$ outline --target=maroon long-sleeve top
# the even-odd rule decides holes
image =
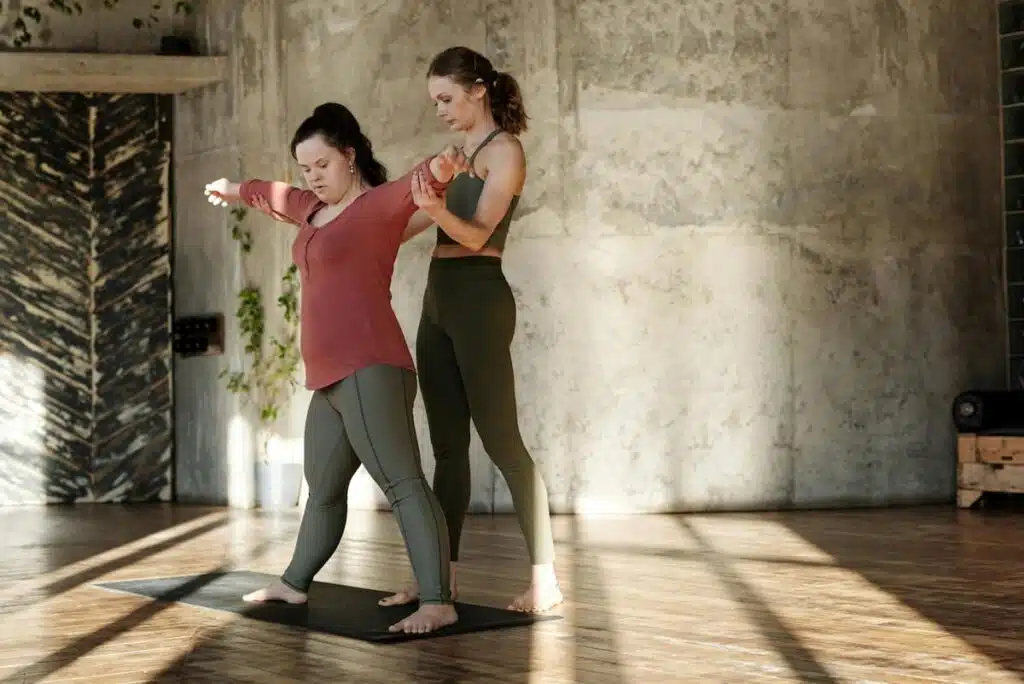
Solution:
[[[410,350],[391,304],[391,287],[394,265],[408,221],[417,209],[412,199],[411,184],[413,174],[419,169],[438,193],[446,187],[431,174],[428,158],[400,178],[365,191],[328,224],[318,228],[310,225],[310,218],[325,205],[313,192],[280,182],[252,179],[241,182],[240,197],[245,204],[252,206],[254,196],[263,195],[275,211],[299,223],[299,230],[292,246],[292,257],[301,275],[300,317],[301,350],[306,372],[306,387],[313,390],[329,386],[368,366],[384,364],[415,370]]]

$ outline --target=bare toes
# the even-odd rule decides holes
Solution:
[[[386,607],[391,606],[399,606],[414,602],[418,600],[418,594],[407,591],[402,591],[379,600],[378,605]]]

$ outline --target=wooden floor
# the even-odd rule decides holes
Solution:
[[[536,626],[386,646],[298,631],[183,605],[167,605],[91,587],[96,581],[194,573],[226,567],[276,572],[286,565],[299,516],[185,507],[81,506],[0,510],[4,535],[0,545],[0,684],[48,682],[384,683],[614,684],[792,682],[979,683],[1018,682],[1024,669],[1023,513],[964,512],[945,507],[881,511],[683,516],[556,520],[560,575],[569,601],[558,611],[565,619]],[[473,518],[467,532],[460,599],[504,606],[528,571],[514,518]],[[345,542],[318,578],[378,588],[396,587],[409,576],[403,547],[390,514],[353,513]]]

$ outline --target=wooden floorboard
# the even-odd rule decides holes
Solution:
[[[1024,551],[1024,526],[1013,512],[960,511],[947,507],[868,511],[556,519],[558,568],[568,600],[557,612],[565,619],[532,626],[386,646],[304,632],[188,606],[163,604],[90,586],[99,581],[199,573],[221,568],[279,572],[288,561],[299,515],[197,507],[82,505],[74,507],[2,509],[0,582],[0,684],[71,683],[249,683],[336,682],[383,683],[618,684],[792,682],[918,684],[1020,682],[1024,671],[1024,594],[1018,562]],[[459,599],[504,607],[528,572],[524,546],[513,516],[473,517],[466,530]],[[390,514],[353,512],[344,542],[318,579],[383,589],[399,586],[410,577],[403,544]]]

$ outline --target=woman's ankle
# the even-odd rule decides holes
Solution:
[[[421,599],[418,604],[422,607],[432,606],[437,607],[449,607],[454,606],[454,601],[450,600],[440,599],[423,600]]]
[[[553,562],[546,564],[537,564],[531,566],[531,582],[536,585],[558,585],[557,578]]]

